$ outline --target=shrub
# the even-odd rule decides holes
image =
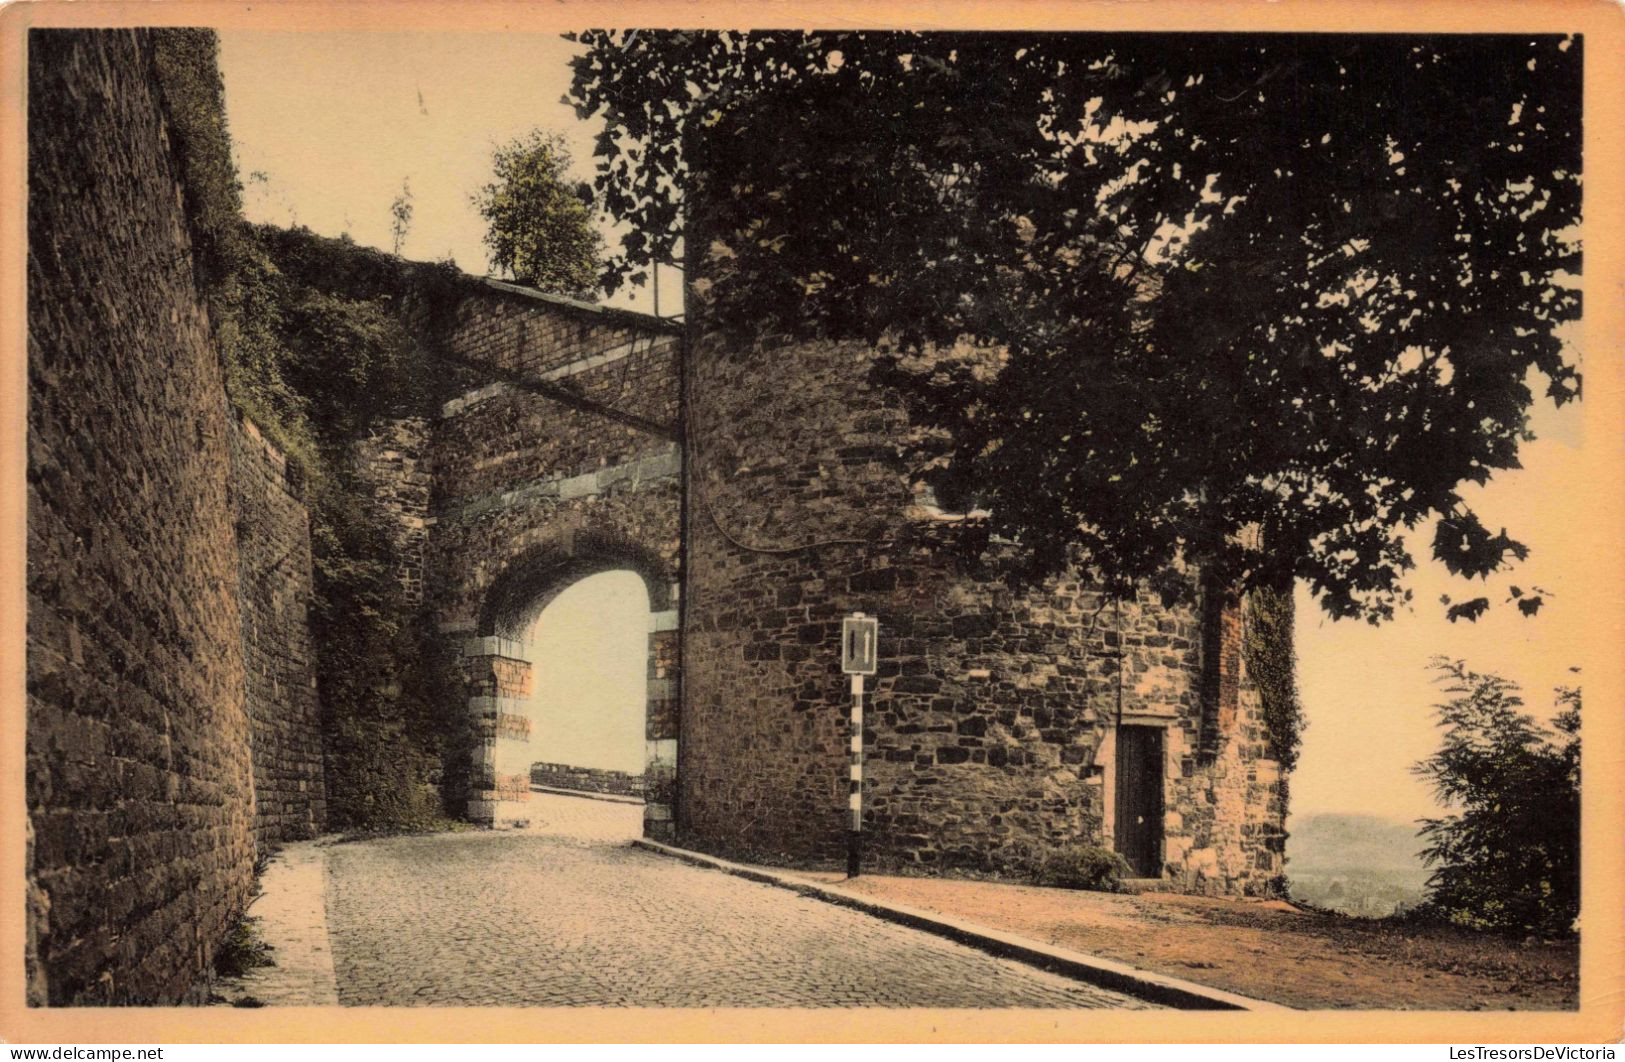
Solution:
[[[1415,917],[1504,933],[1561,936],[1571,933],[1579,910],[1580,799],[1579,794],[1579,689],[1559,688],[1553,732],[1525,713],[1517,686],[1500,676],[1469,671],[1461,661],[1436,658],[1431,665],[1449,684],[1445,691],[1453,696],[1436,710],[1444,734],[1439,751],[1414,767],[1417,774],[1430,781],[1449,815],[1424,822],[1421,836],[1429,843],[1422,856],[1435,869],[1428,883],[1429,895]]]
[[[1121,880],[1132,872],[1124,857],[1112,850],[1098,845],[1078,845],[1051,851],[1039,857],[1032,867],[1031,874],[1034,883],[1043,886],[1111,892],[1122,891]]]

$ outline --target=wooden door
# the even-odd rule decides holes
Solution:
[[[1156,878],[1162,875],[1163,819],[1163,731],[1161,727],[1123,726],[1117,731],[1115,840],[1117,848],[1139,877]]]

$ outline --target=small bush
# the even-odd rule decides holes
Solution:
[[[1131,868],[1120,854],[1102,846],[1089,845],[1085,846],[1072,846],[1043,854],[1033,865],[1031,875],[1034,883],[1042,886],[1110,892],[1122,891],[1121,880],[1131,873]]]
[[[260,938],[257,927],[252,920],[242,917],[234,923],[215,955],[214,968],[219,976],[231,978],[244,976],[249,970],[276,965],[270,955],[271,947]]]

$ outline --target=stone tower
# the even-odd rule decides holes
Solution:
[[[1131,601],[1109,602],[1081,572],[1014,592],[1001,576],[997,559],[976,567],[932,548],[961,521],[912,485],[899,452],[909,421],[900,403],[870,384],[867,371],[877,351],[866,344],[739,339],[718,329],[708,278],[728,261],[714,233],[701,240],[690,217],[690,338],[684,387],[686,472],[684,658],[677,817],[681,835],[697,846],[743,855],[768,851],[812,860],[838,858],[846,829],[848,686],[838,664],[841,616],[857,610],[879,617],[882,647],[865,726],[867,848],[878,865],[1018,872],[1039,855],[1080,845],[1106,845],[1126,855],[1136,874],[1207,892],[1264,892],[1282,871],[1284,788],[1240,646],[1250,604],[1212,596],[1195,607],[1166,607],[1148,590]]]

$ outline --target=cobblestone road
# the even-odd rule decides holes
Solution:
[[[715,1006],[1140,1007],[1143,1003],[780,889],[753,883],[627,846],[638,830],[641,807],[537,793],[538,823],[527,832],[442,834],[342,844],[327,849],[326,907],[339,1002],[349,1005],[564,1005],[706,1007]]]

